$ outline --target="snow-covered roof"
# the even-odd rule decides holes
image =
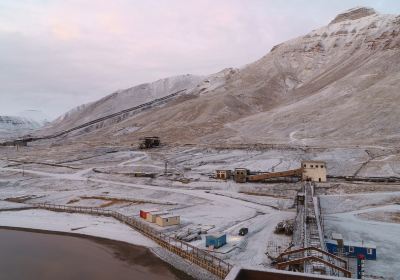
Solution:
[[[140,211],[146,212],[146,213],[159,211],[159,209],[155,208],[152,208],[148,209],[140,209]]]
[[[222,232],[218,232],[216,233],[212,233],[208,235],[207,236],[207,237],[218,238],[222,237],[223,236],[227,234]]]
[[[152,211],[148,212],[148,214],[160,216],[163,215],[165,215],[170,214],[166,211]]]
[[[181,216],[174,214],[168,213],[163,215],[159,215],[157,216],[163,219],[166,218],[170,218],[179,217]]]
[[[343,238],[342,234],[338,233],[332,233],[332,239],[335,240],[343,240]]]
[[[321,164],[319,163],[324,164],[327,163],[325,161],[311,160],[303,160],[302,163],[316,163]]]

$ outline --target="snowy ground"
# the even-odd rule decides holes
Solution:
[[[45,210],[27,210],[0,212],[0,225],[10,227],[29,228],[80,234],[89,235],[127,242],[133,244],[149,247],[157,247],[156,243],[133,230],[129,227],[110,217],[94,216],[80,214],[62,213],[53,212]]]
[[[120,148],[105,148],[74,150],[47,150],[45,146],[25,148],[17,152],[9,148],[1,148],[0,169],[0,209],[13,208],[13,201],[29,203],[38,202],[99,207],[115,210],[130,216],[137,216],[140,209],[155,208],[181,215],[181,225],[164,228],[151,224],[156,229],[172,235],[180,234],[191,228],[207,228],[210,232],[225,232],[228,236],[228,245],[216,250],[215,254],[233,264],[255,268],[270,267],[270,261],[265,254],[269,243],[284,247],[290,242],[290,238],[272,233],[277,223],[295,217],[294,198],[302,183],[274,183],[264,184],[254,183],[238,184],[232,181],[220,181],[210,177],[217,168],[230,169],[245,167],[255,171],[280,171],[299,167],[301,160],[314,159],[327,161],[329,174],[347,176],[372,170],[374,175],[389,176],[398,171],[396,163],[397,156],[387,156],[387,152],[377,151],[366,153],[364,149],[349,148],[331,149],[248,149],[235,150],[188,147],[136,151]],[[149,241],[132,230],[109,218],[70,214],[53,213],[41,210],[25,210],[17,212],[0,211],[0,225],[56,230],[101,236],[152,247]],[[326,218],[326,227],[332,221],[347,223],[348,216],[341,217],[340,212],[353,211],[398,203],[400,198],[400,187],[395,184],[387,185],[355,184],[335,181],[324,184],[316,191],[322,195],[323,212],[331,215]],[[389,173],[376,167],[377,161],[371,161],[371,155],[392,167]],[[156,178],[134,177],[133,172],[157,173]],[[238,235],[240,227],[249,227],[249,234],[243,237]],[[193,241],[193,245],[205,248],[205,233],[201,240]],[[379,272],[385,269],[377,261],[373,268]],[[356,216],[357,222],[367,223],[372,221]],[[16,164],[10,159],[31,162],[28,164]],[[373,234],[364,237],[375,240]],[[166,160],[168,173],[164,173]],[[358,195],[367,190],[370,194]],[[50,166],[49,163],[63,166]]]
[[[399,264],[400,238],[400,224],[386,221],[387,217],[378,215],[382,212],[396,212],[400,211],[400,206],[397,204],[391,204],[390,197],[386,192],[382,194],[368,194],[344,196],[328,196],[322,197],[321,205],[325,209],[331,205],[335,205],[333,214],[324,215],[325,234],[329,236],[333,232],[338,232],[342,234],[345,240],[356,242],[363,242],[376,244],[377,250],[377,261],[367,260],[365,269],[366,279],[400,279],[397,269]],[[342,207],[342,213],[334,213],[341,207]],[[350,205],[353,205],[353,209],[363,209],[351,211]],[[398,198],[398,193],[394,193],[393,198]],[[378,203],[385,206],[376,206]]]

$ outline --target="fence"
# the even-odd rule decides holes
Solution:
[[[172,237],[158,231],[138,220],[115,211],[104,209],[91,207],[73,206],[58,205],[52,204],[38,203],[33,205],[38,208],[55,211],[79,213],[95,215],[99,215],[112,217],[132,227],[154,241],[161,246],[173,253],[207,270],[222,279],[224,279],[231,269],[232,265],[215,256],[208,252],[191,245],[185,242]]]

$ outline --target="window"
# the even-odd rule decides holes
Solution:
[[[324,166],[322,165],[319,167],[324,168]]]
[[[306,168],[306,164],[304,164],[304,168]]]
[[[352,246],[349,247],[349,252],[352,253],[354,253],[354,247]]]
[[[313,168],[313,165],[309,166],[312,168]]]
[[[168,222],[168,218],[166,218],[166,222]]]
[[[367,254],[372,255],[373,253],[373,249],[371,248],[367,248]]]

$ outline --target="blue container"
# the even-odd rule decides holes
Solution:
[[[206,247],[208,247],[212,246],[215,248],[219,248],[226,244],[226,234],[220,234],[216,235],[210,235],[206,236]]]
[[[344,245],[344,254],[348,257],[358,258],[357,257],[359,254],[364,255],[365,259],[370,260],[376,260],[377,258],[376,246],[373,244],[364,243],[360,242],[346,242],[345,240]],[[337,241],[335,240],[326,240],[326,245],[328,252],[332,253],[337,255],[338,251],[337,246],[338,248]]]

